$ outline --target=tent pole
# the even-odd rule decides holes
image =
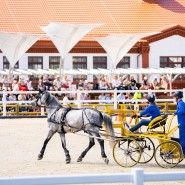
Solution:
[[[61,83],[63,79],[64,69],[64,58],[63,60],[62,56],[60,56],[60,60],[59,71],[60,81]]]

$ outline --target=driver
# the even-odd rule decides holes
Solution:
[[[137,130],[142,126],[144,125],[145,126],[149,126],[147,125],[151,122],[150,121],[157,117],[161,115],[160,112],[159,108],[156,106],[155,101],[155,96],[153,94],[149,94],[147,98],[148,102],[149,102],[149,106],[144,109],[144,110],[137,114],[138,117],[147,116],[145,117],[149,117],[151,118],[141,119],[139,123],[134,126],[135,127],[130,128],[130,131],[133,132]]]
[[[174,93],[174,96],[177,103],[177,109],[175,113],[173,114],[177,115],[178,122],[179,126],[179,139],[183,152],[184,156],[185,154],[185,104],[182,99],[183,97],[183,93],[182,91],[178,91]]]

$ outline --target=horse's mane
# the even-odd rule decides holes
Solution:
[[[47,91],[50,97],[50,99],[54,99],[51,101],[55,101],[58,105],[62,106],[62,105],[58,99],[53,95],[49,92]]]

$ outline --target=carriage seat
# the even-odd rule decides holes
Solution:
[[[162,115],[164,116],[159,116],[155,118],[150,122],[148,126],[148,130],[152,130],[159,127],[163,127],[163,132],[165,132],[165,126],[167,118],[167,115]]]

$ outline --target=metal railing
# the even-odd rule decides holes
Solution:
[[[93,106],[91,107],[96,108],[99,106],[111,106],[115,109],[119,108],[123,109],[123,106],[127,106],[127,102],[135,104],[135,108],[136,110],[138,106],[145,105],[147,105],[143,103],[144,99],[136,100],[131,99],[133,100],[128,99],[121,101],[120,102],[117,98],[117,94],[121,92],[124,93],[133,93],[137,92],[144,93],[164,93],[164,90],[119,90],[116,89],[112,90],[95,90],[83,91],[79,90],[73,91],[49,91],[53,94],[63,94],[68,93],[73,94],[73,96],[77,98],[75,100],[71,100],[68,102],[72,103],[72,106],[76,106],[79,108],[83,106]],[[15,108],[15,112],[9,112],[8,114],[22,114],[20,115],[29,114],[36,114],[45,115],[44,108],[43,109],[42,107],[40,112],[30,112],[20,113],[19,111],[19,107],[29,107],[33,101],[7,101],[6,98],[8,94],[38,94],[38,91],[15,91],[17,92],[9,91],[2,91],[0,94],[2,94],[2,101],[0,101],[0,107],[2,107],[2,115],[6,117],[7,113],[6,107],[13,107]],[[111,100],[98,100],[100,99],[82,100],[80,99],[82,93],[91,94],[91,93],[99,95],[101,93],[105,93],[103,94],[109,93],[113,94],[113,96]],[[161,102],[165,102],[166,103],[165,107],[165,111],[168,111],[168,106],[170,105],[174,105],[173,102],[174,101],[171,97],[171,99],[163,99],[165,98],[159,99],[159,98],[155,100],[160,104]],[[176,91],[178,90],[165,90],[165,92],[171,93]],[[184,92],[183,93],[185,99],[185,89],[179,89]],[[122,102],[123,104],[118,107],[118,103],[119,103]],[[22,105],[22,104],[26,104],[27,105]]]
[[[0,185],[16,185],[14,184],[21,185],[54,185],[73,184],[87,184],[108,183],[119,183],[128,182],[133,184],[131,185],[144,185],[144,182],[169,181],[176,181],[185,180],[185,171],[179,172],[146,172],[145,173],[143,169],[139,169],[135,168],[137,169],[132,169],[131,173],[125,173],[103,174],[99,174],[75,175],[63,176],[43,177],[27,177],[7,178],[0,178]]]

